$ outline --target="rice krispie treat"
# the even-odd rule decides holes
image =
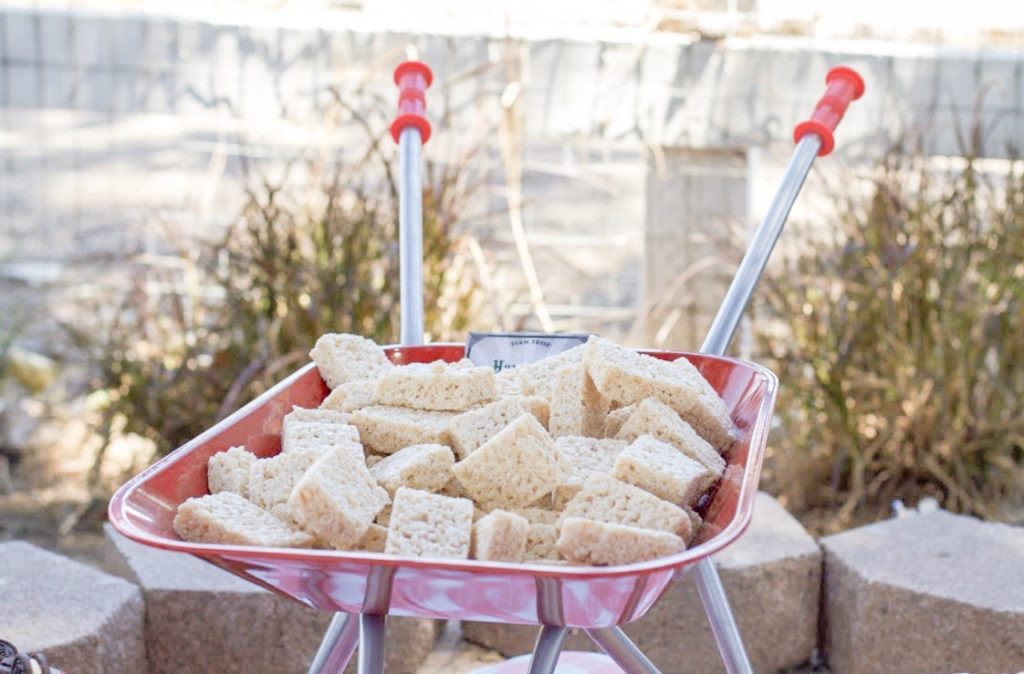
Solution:
[[[384,526],[372,523],[357,544],[356,549],[361,551],[370,552],[383,553],[388,529]]]
[[[479,404],[493,401],[496,396],[495,376],[493,369],[486,367],[454,367],[440,361],[430,363],[417,363],[396,367],[384,374],[376,382],[375,401],[380,404],[406,407],[423,410],[462,411]]]
[[[581,490],[567,505],[562,514],[562,523],[569,518],[576,517],[670,532],[685,539],[689,536],[690,520],[687,514],[678,506],[639,488],[607,476],[595,475],[588,479]]]
[[[448,427],[448,437],[449,443],[460,460],[465,458],[517,418],[527,413],[516,400],[504,399],[460,414],[452,419]]]
[[[701,516],[691,507],[687,505],[683,505],[682,508],[686,513],[690,520],[690,536],[684,537],[685,543],[689,546],[699,531],[699,530],[703,523]]]
[[[593,475],[611,475],[616,458],[629,445],[627,441],[615,439],[600,439],[578,436],[563,436],[555,440],[555,445],[562,457],[564,457],[568,468],[565,480],[554,490],[554,509],[562,509],[579,492],[586,480]]]
[[[602,437],[604,433],[605,419],[609,409],[609,401],[597,390],[582,363],[564,366],[556,371],[550,402],[550,414],[548,427],[552,436],[557,438],[564,435],[595,437]]]
[[[232,447],[225,451],[217,453],[210,457],[207,468],[209,492],[213,494],[226,491],[232,492],[247,498],[249,491],[249,476],[252,465],[257,461],[257,457],[242,447]]]
[[[643,489],[665,500],[678,504],[694,505],[715,479],[703,465],[685,455],[676,448],[649,435],[641,435],[616,457],[611,475],[615,478]]]
[[[402,487],[396,492],[384,550],[388,554],[427,557],[468,558],[470,552],[473,510],[473,502],[467,499],[459,499],[408,488]]]
[[[579,345],[553,356],[530,363],[522,363],[513,370],[519,382],[522,394],[541,397],[550,400],[555,384],[555,374],[561,367],[580,363],[583,361],[584,345]]]
[[[328,388],[333,389],[347,382],[365,379],[374,379],[394,367],[382,349],[371,340],[356,335],[346,334],[331,333],[320,336],[310,354]]]
[[[308,421],[292,421],[285,424],[282,434],[281,452],[284,454],[302,452],[313,452],[321,454],[335,448],[341,449],[362,460],[364,459],[364,450],[360,440],[359,430],[354,426],[349,424]]]
[[[254,462],[250,470],[249,481],[249,498],[254,504],[278,517],[287,523],[294,523],[287,503],[292,491],[305,472],[322,454],[316,450],[307,450],[281,454]]]
[[[657,399],[649,398],[640,402],[632,414],[620,429],[617,438],[632,442],[642,435],[650,435],[675,447],[686,455],[702,464],[715,478],[720,477],[725,468],[725,460],[708,442],[701,438],[691,426],[684,421],[669,407]]]
[[[557,549],[566,559],[579,564],[608,565],[628,564],[673,554],[685,549],[685,542],[678,536],[667,532],[573,517],[564,520],[557,542]]]
[[[403,448],[370,468],[370,472],[379,485],[383,487],[393,496],[400,486],[431,492],[439,492],[451,478],[451,469],[455,461],[454,455],[449,447],[439,444],[420,444]]]
[[[375,405],[353,412],[351,422],[358,430],[362,441],[366,448],[377,453],[390,454],[410,445],[427,443],[438,444],[447,444],[447,435],[449,426],[456,413],[450,412],[412,409],[401,407]]]
[[[504,510],[494,510],[480,519],[472,526],[472,555],[475,559],[495,561],[522,562],[525,557],[529,527],[529,522],[523,517]]]
[[[604,428],[604,437],[609,438],[615,438],[622,426],[636,408],[636,404],[632,404],[610,411],[605,419]]]
[[[548,427],[550,415],[550,404],[546,399],[536,396],[516,395],[503,398],[503,400],[512,401],[517,403],[528,413],[532,415],[546,428]]]
[[[516,374],[516,370],[513,368],[509,369],[504,369],[495,375],[496,394],[499,398],[518,395],[522,395],[523,392]]]
[[[534,507],[526,507],[522,508],[514,508],[509,511],[524,518],[531,524],[548,524],[553,525],[557,523],[560,517],[560,512],[546,508]]]
[[[310,422],[324,423],[347,424],[350,417],[351,416],[340,411],[320,408],[305,408],[293,406],[292,411],[284,416],[283,421],[283,434],[290,424]]]
[[[179,506],[173,522],[173,528],[176,534],[185,541],[207,543],[277,547],[311,547],[315,542],[314,537],[305,532],[295,530],[284,522],[233,492],[220,493],[189,499]]]
[[[700,377],[701,393],[693,407],[680,415],[706,440],[716,449],[721,450],[733,442],[736,431],[729,411],[725,403],[715,390],[686,357],[681,357],[671,362],[690,373]]]
[[[550,492],[564,480],[564,460],[559,456],[549,435],[534,417],[524,414],[495,435],[466,458],[455,464],[452,472],[469,494],[485,509],[510,508],[527,506]]]
[[[376,385],[376,379],[364,379],[344,383],[333,389],[320,405],[320,409],[349,413],[373,404]]]
[[[543,524],[531,523],[528,528],[526,549],[523,561],[552,561],[561,559],[557,548],[558,528],[555,524]]]
[[[304,530],[314,534],[325,543],[337,549],[349,549],[357,545],[379,513],[390,501],[388,493],[376,484],[362,460],[340,449],[334,449],[320,456],[305,473],[292,490],[288,503],[292,517]]]
[[[585,346],[584,363],[597,388],[604,396],[623,405],[629,405],[650,397],[655,397],[668,405],[678,413],[684,412],[695,404],[702,390],[702,378],[696,370],[690,371],[671,362],[648,356],[615,344],[609,340],[592,336]]]

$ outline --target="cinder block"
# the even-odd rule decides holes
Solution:
[[[146,672],[145,646],[143,640],[144,608],[142,595],[138,588],[128,582],[23,542],[14,541],[0,544],[0,635],[23,651],[43,653],[52,665],[64,671],[79,674],[103,674],[117,672]]]
[[[1020,671],[1024,664],[1024,528],[980,521],[970,517],[938,511],[877,523],[824,538],[826,647],[829,664],[835,674],[945,672],[972,672],[976,674]]]
[[[113,572],[132,580],[141,587],[145,600],[145,642],[149,660],[149,674],[168,674],[189,671],[200,661],[206,671],[243,672],[250,674],[297,674],[306,672],[332,616],[271,593],[191,556],[143,546],[127,539],[106,525],[106,565]],[[389,674],[408,674],[414,671],[429,654],[439,633],[441,622],[422,619],[389,618],[385,672]],[[345,673],[356,674],[356,660],[354,655]]]
[[[755,672],[772,672],[806,662],[817,644],[819,599],[821,580],[821,552],[814,540],[795,519],[768,494],[759,493],[752,524],[740,540],[714,557]],[[692,576],[687,574],[670,588],[644,618],[625,626],[625,631],[664,674],[707,674],[725,671],[704,613]],[[496,649],[507,657],[528,652],[533,649],[537,628],[486,623],[462,623],[463,632],[468,640]],[[584,634],[569,636],[565,646],[566,650],[597,649]]]

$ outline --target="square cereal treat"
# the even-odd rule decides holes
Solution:
[[[289,523],[293,522],[288,503],[292,490],[303,475],[322,453],[311,450],[277,454],[273,457],[256,461],[251,468],[249,478],[249,499],[256,505]]]
[[[361,440],[368,450],[384,454],[392,454],[405,447],[416,444],[446,444],[449,424],[456,414],[452,412],[422,410],[380,405],[375,405],[353,412],[351,423],[358,428]]]
[[[455,460],[450,447],[438,444],[421,444],[406,447],[391,455],[369,469],[374,479],[392,495],[402,486],[430,492],[438,492],[444,487],[450,478],[450,472]]]
[[[232,447],[225,451],[217,453],[210,457],[207,468],[209,493],[232,492],[247,498],[249,490],[249,474],[252,466],[258,458],[243,447]]]
[[[359,541],[356,547],[357,550],[369,552],[383,553],[387,534],[387,528],[377,524],[371,524],[364,535]]]
[[[471,500],[453,498],[418,490],[402,487],[396,492],[385,545],[385,553],[398,555],[457,558],[462,559],[468,558],[471,542],[473,504]]]
[[[497,561],[522,562],[525,557],[529,527],[529,523],[524,517],[502,510],[494,510],[480,519],[473,525],[472,536],[472,555],[474,559]]]
[[[714,478],[720,477],[725,468],[725,461],[719,453],[701,437],[667,405],[654,398],[649,398],[640,402],[632,414],[620,429],[617,438],[632,442],[642,435],[650,435],[675,447],[688,456],[702,464]]]
[[[524,561],[552,561],[561,559],[557,548],[558,528],[555,524],[547,524],[531,523],[529,526]]]
[[[546,428],[548,427],[550,415],[550,404],[546,399],[536,396],[517,395],[503,398],[503,400],[513,401],[519,404],[526,412],[531,414]]]
[[[550,493],[564,478],[563,460],[558,454],[548,433],[533,416],[524,414],[495,435],[466,458],[455,464],[452,472],[469,494],[485,509],[523,507]]]
[[[366,379],[344,383],[333,389],[320,405],[320,409],[331,410],[336,410],[340,412],[350,413],[373,404],[376,385],[376,379]]]
[[[295,530],[284,522],[233,492],[220,493],[189,499],[180,505],[173,522],[173,529],[182,540],[193,542],[274,547],[311,547],[315,541],[314,537],[305,532]]]
[[[694,505],[715,479],[702,464],[690,458],[674,447],[649,435],[643,435],[634,440],[615,460],[612,477],[641,488],[665,500],[678,504]]]
[[[530,524],[545,524],[556,525],[560,517],[560,513],[554,510],[537,507],[525,507],[523,508],[513,508],[510,512],[525,518]]]
[[[340,449],[334,449],[321,456],[305,473],[292,490],[288,503],[292,517],[304,530],[314,534],[325,543],[337,549],[349,549],[358,544],[378,514],[390,501],[387,492],[376,484],[362,460]]]
[[[585,346],[584,363],[598,390],[606,397],[623,405],[629,405],[650,397],[655,397],[667,404],[678,413],[684,412],[695,404],[702,390],[702,377],[694,370],[688,370],[674,363],[648,356],[618,345],[606,339],[592,336]]]
[[[374,379],[394,366],[380,347],[370,340],[356,335],[331,333],[320,336],[310,354],[328,388],[333,389],[347,382],[365,379]]]
[[[558,551],[568,560],[579,564],[608,565],[628,564],[673,554],[685,549],[685,543],[680,537],[668,532],[641,528],[580,518],[568,518],[563,522],[557,542]]]
[[[495,376],[492,367],[470,367],[449,365],[441,361],[430,363],[417,363],[396,367],[384,374],[376,382],[375,401],[381,404],[406,407],[423,410],[462,411],[479,404],[494,400],[496,396]]]
[[[596,475],[588,479],[580,491],[567,505],[562,514],[562,522],[571,517],[576,517],[670,532],[684,538],[689,535],[690,519],[682,508],[634,486],[606,476]]]
[[[733,442],[736,431],[729,411],[725,403],[715,390],[686,357],[682,357],[672,362],[682,368],[700,377],[701,393],[695,405],[681,415],[697,432],[715,448],[721,450]]]
[[[508,368],[496,373],[495,378],[496,391],[499,398],[511,396],[522,395],[523,393],[514,368]]]
[[[687,514],[690,520],[690,532],[689,536],[684,538],[687,545],[690,545],[691,541],[695,538],[699,530],[702,525],[703,521],[699,514],[691,507],[686,505],[681,506]]]
[[[600,439],[578,436],[563,436],[555,440],[555,446],[566,461],[567,469],[566,479],[554,490],[554,505],[557,510],[563,508],[582,487],[586,480],[593,475],[610,475],[617,457],[628,445],[627,441],[612,439]]]
[[[308,422],[327,423],[344,424],[348,423],[350,416],[339,411],[335,410],[319,408],[305,408],[293,406],[291,412],[284,416],[283,421],[283,429],[287,428],[289,424],[298,422],[303,423]]]
[[[472,498],[456,477],[452,476],[439,493],[448,496],[458,498]]]
[[[564,366],[577,364],[583,362],[584,345],[579,345],[555,355],[530,363],[525,363],[518,366],[513,370],[519,382],[522,393],[526,395],[540,397],[550,400],[555,384],[555,371]]]
[[[339,448],[362,460],[364,456],[364,451],[361,443],[358,429],[350,424],[315,422],[317,421],[291,421],[285,423],[282,434],[282,454],[313,451],[321,454],[332,449]]]
[[[568,435],[594,437],[602,437],[604,433],[605,418],[609,409],[609,401],[597,390],[582,363],[560,367],[555,374],[555,382],[550,399],[550,414],[548,427],[553,437]]]
[[[604,438],[615,438],[624,423],[636,408],[636,403],[610,411],[605,419],[604,430]]]
[[[449,443],[460,460],[465,458],[513,421],[526,413],[522,406],[514,400],[504,399],[460,414],[452,419],[448,429],[448,437]]]

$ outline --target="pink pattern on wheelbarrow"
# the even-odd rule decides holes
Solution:
[[[625,674],[625,672],[609,658],[602,654],[578,652],[564,652],[560,655],[555,674]],[[474,671],[472,674],[525,674],[529,671],[530,655],[523,655],[502,663]]]

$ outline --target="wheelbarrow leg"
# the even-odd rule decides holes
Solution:
[[[309,669],[307,674],[338,674],[344,670],[356,649],[359,639],[359,622],[355,616],[351,614],[338,612],[333,618]]]
[[[358,674],[383,674],[384,666],[385,639],[386,627],[386,616],[377,614],[361,614],[360,619],[360,644],[358,662]]]
[[[565,637],[567,633],[567,628],[558,626],[545,626],[541,628],[530,663],[529,674],[553,674],[555,670]]]
[[[740,633],[716,568],[709,557],[705,557],[696,565],[695,576],[698,592],[728,674],[752,674],[753,671],[742,642]]]
[[[610,628],[592,629],[585,630],[589,637],[613,660],[628,674],[662,674],[653,664],[625,634],[619,626]]]

